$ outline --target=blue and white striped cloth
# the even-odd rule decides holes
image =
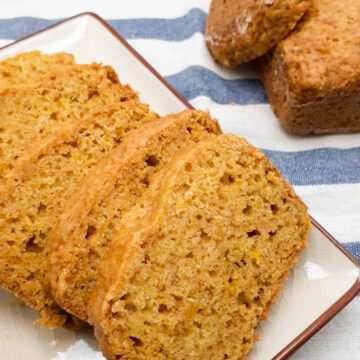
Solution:
[[[0,47],[52,24],[63,18],[87,11],[94,11],[104,18],[178,90],[196,108],[209,109],[214,117],[218,118],[225,133],[235,121],[238,134],[247,138],[249,142],[263,150],[292,184],[309,207],[309,212],[353,254],[360,259],[360,134],[322,136],[318,137],[293,137],[283,132],[271,110],[263,89],[255,73],[246,66],[236,70],[223,69],[215,64],[210,57],[205,46],[204,31],[210,0],[61,0],[1,0],[0,5]],[[351,304],[294,355],[291,359],[328,359],[355,360],[360,358],[360,297],[358,296]]]

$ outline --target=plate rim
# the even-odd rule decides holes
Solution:
[[[360,291],[360,261],[355,258],[347,249],[326,230],[310,215],[312,225],[317,229],[340,251],[354,264],[358,271],[358,275],[352,286],[337,300],[296,337],[270,360],[285,360],[298,349],[346,306]],[[6,48],[10,48],[18,43],[54,28],[64,23],[69,22],[75,19],[83,17],[90,17],[96,20],[102,25],[129,51],[164,85],[188,108],[193,109],[195,108],[171,85],[166,81],[164,77],[159,74],[151,64],[147,61],[104,19],[94,12],[83,12],[64,19],[10,43],[4,46],[0,47],[0,51]]]
[[[358,271],[357,277],[351,287],[327,309],[306,328],[294,339],[287,345],[276,355],[270,360],[284,360],[286,359],[303,345],[347,305],[350,301],[354,299],[357,294],[360,293],[360,262],[337,240],[323,227],[310,215],[312,225],[317,229],[354,264]]]

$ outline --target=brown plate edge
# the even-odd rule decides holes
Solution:
[[[113,28],[103,19],[95,13],[91,12],[84,12],[65,19],[58,22],[38,31],[21,38],[15,41],[0,48],[0,50],[11,47],[17,43],[32,37],[46,31],[56,27],[62,24],[83,16],[89,16],[97,20],[125,46],[147,69],[174,94],[187,108],[193,109],[193,106],[179,93],[150,65],[125,39]]]
[[[358,274],[357,278],[352,286],[333,304],[311,324],[282,350],[274,357],[270,360],[285,360],[298,349],[325,325],[347,305],[360,291],[360,262],[350,253],[329,233],[312,217],[310,216],[312,224],[315,227],[332,243],[358,268]]]
[[[313,218],[311,217],[312,224],[348,258],[350,259],[359,270],[357,279],[348,291],[343,295],[308,327],[273,358],[271,360],[285,360],[308,340],[327,323],[347,305],[360,291],[360,262],[351,254],[331,235]],[[83,16],[89,16],[97,20],[125,46],[135,57],[138,60],[154,75],[188,108],[193,109],[193,106],[168,83],[142,56],[120,35],[103,19],[98,15],[92,12],[84,12],[60,21],[43,29],[15,41],[0,48],[0,50],[10,47],[24,40],[56,27],[64,23]]]

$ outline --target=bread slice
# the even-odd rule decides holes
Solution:
[[[128,87],[120,84],[113,69],[109,67],[104,67],[98,64],[78,65],[68,66],[61,70],[49,73],[47,77],[40,78],[30,86],[20,86],[10,87],[0,91],[0,178],[6,176],[6,174],[14,165],[15,160],[19,157],[24,150],[38,138],[44,138],[58,130],[65,122],[72,122],[81,117],[87,112],[105,104],[111,104],[137,98],[137,94]]]
[[[212,134],[220,134],[220,129],[217,121],[212,119],[208,113],[194,110],[187,110],[179,114],[170,115],[140,127],[127,136],[123,143],[114,149],[101,161],[90,175],[83,180],[65,206],[64,211],[59,217],[49,236],[50,252],[49,258],[51,266],[49,272],[51,281],[52,293],[58,304],[65,310],[83,320],[88,322],[88,302],[91,296],[97,276],[97,266],[106,252],[108,245],[117,229],[123,213],[130,209],[146,189],[153,175],[163,167],[175,153],[192,143],[196,143]]]
[[[254,331],[259,321],[265,318],[270,305],[274,302],[291,268],[306,245],[310,222],[304,205],[281,175],[261,152],[234,135],[218,135],[192,146],[175,156],[155,178],[142,198],[122,219],[121,226],[99,268],[98,282],[93,295],[91,316],[101,348],[107,359],[190,359],[194,360],[219,359],[245,359],[254,339]]]
[[[62,129],[51,137],[33,144],[31,151],[21,158],[9,175],[6,186],[0,187],[0,283],[5,289],[14,293],[26,303],[40,312],[42,316],[41,325],[48,327],[67,325],[68,316],[58,307],[50,294],[45,273],[45,261],[47,249],[47,236],[66,200],[72,193],[75,186],[97,163],[109,151],[117,145],[129,131],[146,122],[154,120],[157,116],[149,111],[148,106],[132,101],[110,106],[72,124],[64,125]]]
[[[24,52],[12,58],[8,58],[0,62],[0,89],[11,86],[21,84],[32,85],[33,81],[38,80],[39,78],[47,76],[48,72],[54,71],[54,70],[74,65],[75,64],[73,55],[63,52],[51,54],[41,54],[40,51]]]

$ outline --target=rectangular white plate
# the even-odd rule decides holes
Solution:
[[[348,303],[360,290],[360,264],[342,246],[314,221],[310,239],[310,246],[304,251],[285,285],[282,293],[270,312],[268,321],[260,324],[259,329],[262,340],[256,343],[249,356],[249,360],[285,359],[317,331]],[[107,24],[95,14],[87,13],[76,16],[0,49],[0,60],[13,56],[24,51],[39,50],[45,53],[64,51],[74,54],[77,62],[82,63],[100,62],[114,67],[122,83],[129,83],[133,89],[139,91],[142,102],[151,104],[152,109],[162,115],[172,112],[178,112],[191,105],[180,95],[138,54]],[[76,333],[60,329],[52,331],[40,328],[32,324],[38,317],[36,311],[20,305],[14,296],[0,289],[0,358],[15,360],[98,360],[103,359],[91,330]]]

